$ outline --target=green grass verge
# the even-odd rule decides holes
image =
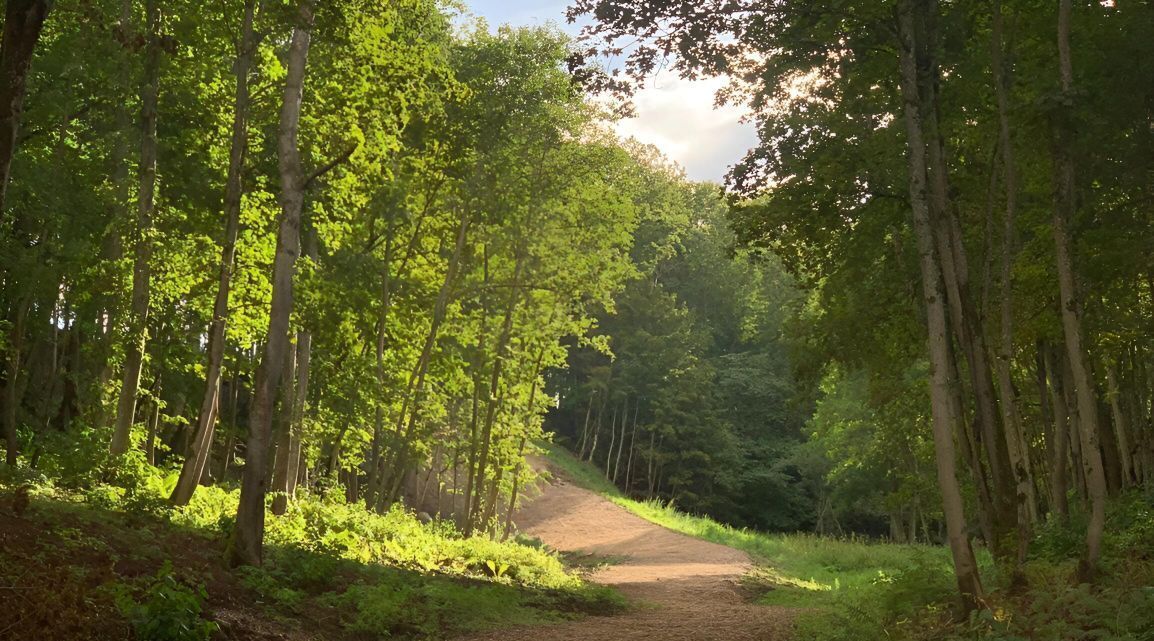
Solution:
[[[675,506],[657,501],[640,501],[627,498],[592,465],[581,461],[559,444],[546,443],[542,445],[552,463],[577,484],[599,493],[618,505],[647,520],[677,532],[744,551],[754,559],[759,568],[748,579],[767,588],[764,600],[768,603],[815,607],[832,602],[842,594],[867,589],[896,575],[927,566],[936,567],[947,573],[951,567],[947,550],[941,547],[922,545],[898,545],[852,538],[839,539],[808,534],[788,534],[766,533],[728,526],[706,517],[687,514],[677,510]]]
[[[1109,509],[1106,541],[1105,576],[1094,587],[1070,581],[1086,527],[1077,513],[1068,523],[1048,523],[1038,529],[1031,547],[1031,560],[1025,567],[1029,588],[1018,591],[1005,590],[1006,580],[985,550],[976,550],[985,584],[987,608],[959,622],[955,617],[956,591],[949,552],[943,546],[903,545],[857,539],[836,539],[808,534],[771,534],[730,527],[707,518],[680,513],[672,505],[628,499],[605,479],[601,472],[556,444],[543,444],[551,463],[574,482],[599,493],[638,516],[675,531],[748,552],[759,567],[749,578],[766,589],[762,601],[768,604],[798,606],[806,609],[799,617],[796,638],[811,641],[859,641],[863,639],[893,639],[901,641],[1003,641],[1096,639],[1114,641],[1151,641],[1154,632],[1154,494],[1133,493],[1115,500]]]

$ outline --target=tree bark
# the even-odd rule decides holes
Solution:
[[[27,78],[33,55],[52,4],[51,0],[7,0],[2,39],[0,43],[0,228],[6,227],[10,222],[6,207],[6,192],[10,179],[12,162],[19,142],[19,128],[23,110]]]
[[[488,397],[480,441],[475,485],[478,492],[469,525],[469,531],[477,524],[476,516],[480,494],[491,449],[493,428],[496,420],[499,401],[500,382],[512,332],[515,315],[521,300],[521,278],[525,262],[523,254],[518,251],[516,256],[509,297],[505,311],[499,336],[494,351],[494,359],[490,374]]]
[[[170,499],[174,505],[186,505],[191,498],[208,462],[220,405],[220,385],[226,341],[225,337],[232,273],[234,268],[243,186],[243,173],[248,140],[249,76],[255,49],[255,37],[253,25],[256,0],[245,0],[244,11],[235,65],[236,81],[230,155],[224,198],[225,233],[219,267],[218,286],[207,345],[208,358],[204,393],[193,438],[176,485]]]
[[[613,466],[612,481],[615,485],[618,479],[623,449],[625,441],[626,429],[628,414],[628,396],[625,397],[622,413],[622,417],[620,434],[616,457]]]
[[[583,459],[588,442],[590,420],[595,392],[595,391],[589,395],[582,431],[578,448],[577,455],[579,459]]]
[[[635,401],[630,442],[629,454],[627,459],[624,489],[625,493],[628,495],[632,486],[633,463],[635,455],[639,408],[641,399],[639,398]]]
[[[292,394],[283,441],[283,454],[278,452],[273,490],[276,494],[272,504],[272,512],[277,515],[283,515],[287,509],[288,502],[295,492],[303,428],[304,413],[308,392],[312,341],[311,332],[301,330],[297,335],[295,374],[295,390]],[[294,382],[290,380],[285,382],[286,388]]]
[[[6,447],[6,465],[12,467],[17,464],[19,448],[17,427],[19,406],[23,397],[19,378],[24,348],[24,327],[29,305],[27,297],[22,297],[13,303],[9,316],[10,324],[8,342],[6,346],[6,379],[4,385],[4,407],[3,416]]]
[[[274,398],[283,373],[284,354],[289,347],[288,332],[293,303],[293,279],[300,242],[301,215],[305,188],[298,146],[299,125],[306,67],[313,23],[313,0],[301,0],[287,56],[286,79],[281,109],[278,136],[278,154],[281,183],[280,205],[282,210],[273,269],[273,284],[267,341],[263,358],[257,374],[249,424],[249,434],[236,523],[230,543],[230,562],[234,565],[257,565],[261,564],[264,529],[266,482]]]
[[[916,53],[917,49],[915,12],[924,10],[923,0],[903,0],[899,7],[899,35],[901,39],[901,85],[907,134],[910,193],[926,309],[931,371],[931,399],[933,432],[939,484],[942,492],[945,517],[958,587],[966,610],[979,608],[982,589],[977,567],[966,531],[961,490],[956,476],[953,429],[956,419],[950,412],[949,351],[946,316],[940,269],[937,261],[927,198],[927,177],[926,143],[923,133]]]
[[[1088,356],[1084,346],[1081,302],[1077,292],[1071,246],[1071,235],[1068,227],[1076,211],[1075,174],[1070,123],[1057,123],[1054,142],[1055,200],[1053,227],[1061,304],[1061,314],[1066,350],[1073,376],[1072,381],[1077,401],[1082,455],[1091,507],[1091,515],[1086,536],[1087,546],[1079,571],[1081,578],[1089,580],[1096,574],[1101,555],[1101,545],[1105,522],[1105,504],[1107,496],[1107,486],[1099,443],[1099,426],[1097,402]],[[1060,87],[1066,103],[1071,104],[1074,99],[1072,66],[1069,36],[1073,0],[1059,0],[1058,40]]]
[[[153,383],[151,391],[151,400],[146,418],[148,422],[148,432],[144,448],[147,462],[151,465],[156,465],[156,443],[159,431],[159,420],[161,409],[161,394],[162,390],[161,377],[158,375]]]
[[[1069,381],[1073,381],[1073,375],[1064,346],[1061,350],[1062,376],[1065,408],[1068,416],[1069,430],[1068,439],[1071,457],[1070,463],[1079,497],[1085,507],[1089,506],[1089,497],[1086,473],[1086,467],[1083,462],[1080,419],[1078,411],[1078,403],[1074,387]]]
[[[1027,443],[1024,437],[1012,376],[1013,340],[1013,266],[1015,252],[1018,180],[1009,114],[1010,86],[1009,75],[1003,53],[1003,16],[1001,0],[993,0],[993,11],[991,53],[999,126],[999,141],[1002,152],[1002,163],[1006,196],[1000,257],[1000,343],[995,365],[999,393],[1002,425],[1014,478],[1017,513],[1018,541],[1016,561],[1019,566],[1025,562],[1030,536],[1030,524],[1037,521],[1037,505]],[[1014,578],[1021,579],[1023,575],[1019,573]]]
[[[923,42],[916,42],[915,57],[919,72],[918,77],[926,152],[930,220],[936,246],[939,269],[943,279],[949,321],[967,362],[975,404],[975,418],[988,459],[994,512],[990,517],[995,532],[991,547],[997,556],[1008,556],[1007,542],[1016,525],[1015,482],[991,372],[983,326],[975,310],[969,286],[968,262],[959,221],[949,196],[948,169],[945,159],[944,143],[938,116],[938,70],[934,55],[936,8],[929,8],[915,20],[915,26],[924,32]]]
[[[109,451],[114,455],[123,454],[128,450],[135,413],[146,343],[150,301],[153,214],[155,207],[157,160],[157,111],[161,46],[160,28],[161,14],[159,0],[148,0],[145,4],[148,38],[145,56],[143,87],[141,93],[142,110],[141,115],[142,139],[139,174],[139,186],[134,255],[133,281],[131,299],[131,318],[115,426]]]
[[[604,474],[606,479],[611,481],[611,475],[613,456],[615,443],[617,439],[617,423],[618,411],[615,404],[612,411],[610,426],[610,437],[608,451],[606,457]]]
[[[1116,368],[1113,364],[1107,364],[1106,370],[1108,387],[1107,391],[1109,400],[1115,433],[1115,439],[1119,453],[1122,476],[1122,488],[1133,486],[1135,477],[1134,470],[1134,458],[1130,440],[1128,421],[1122,405],[1120,388]]]
[[[1041,348],[1044,370],[1041,377],[1044,386],[1048,379],[1048,390],[1053,421],[1053,432],[1050,465],[1050,503],[1051,513],[1063,522],[1068,518],[1068,469],[1070,422],[1061,373],[1050,349],[1046,346]]]

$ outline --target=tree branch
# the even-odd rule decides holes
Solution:
[[[318,168],[308,175],[303,182],[303,188],[308,189],[314,181],[344,162],[358,149],[360,143],[354,143],[341,153],[328,162]]]

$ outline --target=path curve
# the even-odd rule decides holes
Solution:
[[[516,522],[521,533],[541,539],[547,546],[561,551],[589,553],[616,561],[594,573],[591,580],[616,587],[635,605],[628,613],[614,616],[594,617],[553,625],[505,629],[468,637],[470,641],[787,641],[794,612],[791,608],[753,605],[742,598],[738,580],[751,566],[749,557],[742,551],[682,535],[646,521],[595,493],[566,481],[557,469],[550,469],[554,479],[518,512]]]

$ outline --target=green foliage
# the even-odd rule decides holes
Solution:
[[[520,541],[498,542],[484,536],[464,537],[448,522],[422,523],[414,514],[398,507],[384,514],[369,513],[362,505],[302,494],[284,517],[269,517],[269,546],[262,567],[241,567],[223,581],[217,573],[220,544],[231,528],[225,524],[235,512],[238,491],[214,487],[201,488],[190,504],[158,516],[145,508],[165,491],[164,483],[141,478],[140,496],[132,500],[121,487],[103,484],[80,492],[46,484],[30,486],[36,516],[46,523],[69,522],[69,527],[53,526],[53,551],[77,560],[66,564],[78,582],[95,569],[85,565],[91,558],[130,559],[129,568],[139,563],[161,563],[161,569],[101,587],[93,598],[109,598],[141,639],[192,641],[212,635],[211,606],[217,598],[237,599],[237,591],[277,617],[297,617],[319,607],[352,632],[382,638],[440,639],[479,630],[521,623],[541,623],[592,613],[612,613],[626,608],[624,598],[611,588],[585,583],[578,572],[568,570],[556,552]],[[180,565],[189,553],[207,555],[214,586],[235,582],[226,595],[214,594],[187,578],[199,574]],[[167,537],[174,537],[182,552],[179,558],[166,558],[174,543]],[[0,485],[0,498],[9,494],[10,486]]]
[[[547,589],[575,589],[581,584],[578,579],[566,573],[560,561],[548,552],[514,543],[502,543],[485,536],[463,537],[451,524],[444,522],[421,523],[413,513],[398,505],[384,514],[370,513],[358,505],[350,505],[340,501],[305,499],[294,502],[285,515],[268,523],[267,541],[272,546],[295,547],[324,555],[366,563],[376,563],[418,572],[454,575]]]
[[[813,519],[812,490],[791,455],[801,436],[802,408],[795,403],[790,358],[781,334],[787,310],[798,301],[792,282],[775,259],[738,250],[715,186],[689,183],[655,157],[637,178],[648,184],[639,201],[641,218],[633,240],[632,259],[638,270],[609,308],[598,315],[596,333],[607,349],[593,343],[570,354],[568,369],[549,381],[560,397],[560,407],[549,416],[549,426],[570,448],[593,460],[628,495],[673,500],[687,509],[736,524],[767,529],[789,530],[806,527]]]
[[[203,586],[191,588],[180,582],[174,574],[172,564],[166,561],[157,574],[134,595],[127,588],[118,595],[117,604],[121,612],[130,622],[137,638],[152,641],[207,641],[218,629],[218,625],[203,618],[203,602],[207,595]]]
[[[356,632],[369,633],[382,638],[397,636],[424,638],[504,626],[543,622],[548,618],[524,607],[523,597],[509,592],[507,588],[495,585],[469,585],[443,581],[416,583],[396,575],[373,584],[352,586],[339,599],[355,611],[355,616],[348,624],[349,629]]]

